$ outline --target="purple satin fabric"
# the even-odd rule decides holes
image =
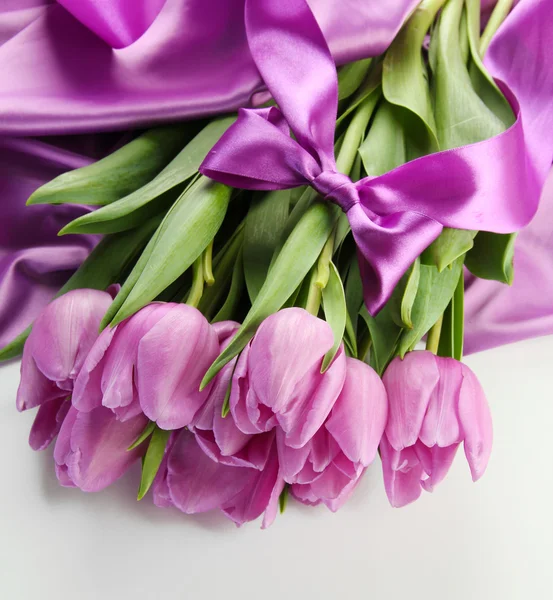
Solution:
[[[161,10],[166,0],[56,0],[76,18],[113,48],[123,48],[135,42],[150,26]]]
[[[62,4],[33,0],[7,0],[9,6],[0,5],[0,22],[12,18],[10,9],[31,2],[33,19],[19,17],[24,27],[0,47],[0,135],[45,135],[118,129],[230,111],[249,104],[251,95],[263,85],[248,48],[244,25],[244,0],[71,0],[63,0]],[[335,59],[340,63],[379,54],[387,47],[418,0],[363,0],[309,0],[328,39]],[[118,47],[126,40],[134,43],[118,49],[112,48],[106,41]],[[149,21],[149,27],[136,38]]]
[[[0,212],[1,216],[0,237],[0,347],[2,347],[27,327],[86,257],[96,242],[96,236],[78,235],[56,237],[59,229],[88,210],[84,207],[73,205],[54,207],[48,205],[26,207],[25,203],[30,194],[38,187],[66,170],[81,167],[91,162],[84,152],[94,156],[97,149],[91,143],[95,138],[85,139],[53,140],[51,144],[37,140],[0,138]],[[65,148],[58,145],[65,143]]]
[[[526,338],[553,333],[553,175],[551,175],[543,191],[539,210],[530,225],[521,232],[515,247],[515,276],[513,286],[509,287],[498,283],[469,278],[466,296],[466,352],[470,353]],[[539,184],[545,180],[553,161],[553,67],[550,60],[553,55],[553,0],[521,0],[506,20],[490,47],[486,60],[487,67],[494,76],[508,83],[523,107],[523,117],[526,143]]]
[[[369,312],[376,313],[390,297],[399,280],[418,255],[441,233],[442,226],[507,233],[518,230],[530,222],[537,208],[540,191],[535,163],[527,161],[522,124],[516,100],[505,90],[517,115],[516,123],[504,133],[484,142],[419,158],[378,177],[368,177],[355,183],[336,171],[333,148],[337,103],[337,79],[334,64],[324,37],[305,0],[246,0],[246,29],[252,55],[279,109],[240,109],[238,119],[209,153],[200,169],[206,175],[225,184],[252,189],[274,190],[309,184],[323,196],[337,204],[347,213],[359,253],[365,300]],[[289,128],[296,138],[290,138]]]

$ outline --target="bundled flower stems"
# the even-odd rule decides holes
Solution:
[[[392,506],[401,507],[432,491],[447,474],[461,443],[474,482],[484,474],[492,448],[492,420],[484,392],[473,372],[463,363],[464,276],[512,283],[514,238],[533,218],[553,153],[541,132],[553,129],[553,67],[546,47],[553,31],[553,3],[548,0],[499,0],[484,21],[479,0],[423,0],[411,10],[392,42],[373,56],[337,67],[319,25],[306,0],[245,0],[244,17],[248,48],[264,83],[250,104],[233,113],[169,123],[137,134],[105,158],[55,177],[30,195],[29,205],[91,205],[59,232],[97,243],[89,256],[27,330],[1,351],[3,360],[23,353],[17,409],[38,409],[29,439],[35,451],[54,444],[53,461],[60,484],[98,492],[119,479],[137,460],[143,463],[137,498],[189,514],[218,509],[238,525],[263,516],[263,528],[271,524],[290,498],[307,505],[323,504],[335,512],[350,498],[366,469],[382,467],[385,491]],[[522,52],[526,69],[512,67]]]

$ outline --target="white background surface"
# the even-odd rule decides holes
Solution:
[[[177,511],[156,509],[146,497],[140,504],[134,500],[138,476],[135,470],[104,493],[90,494],[57,486],[50,450],[33,454],[26,442],[34,414],[18,414],[14,406],[19,364],[0,367],[0,503],[0,598],[8,600],[46,599],[67,600],[217,599],[242,600],[324,599],[433,600],[547,600],[553,597],[553,337],[498,348],[466,359],[486,389],[494,418],[495,446],[486,477],[473,485],[461,451],[450,474],[433,495],[426,494],[415,504],[400,510],[387,506],[379,465],[375,463],[349,503],[335,515],[320,507],[312,509],[292,503],[269,531],[261,531],[256,523],[239,529],[219,515],[187,517]]]

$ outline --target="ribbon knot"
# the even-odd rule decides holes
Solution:
[[[312,180],[311,185],[320,195],[336,204],[346,213],[360,200],[358,191],[356,186],[347,175],[333,170],[325,170]]]
[[[247,39],[254,61],[278,107],[240,110],[237,121],[228,129],[201,165],[200,172],[224,184],[248,189],[275,190],[311,185],[318,193],[340,206],[347,215],[356,244],[367,309],[373,316],[387,302],[399,280],[416,258],[440,233],[443,227],[509,233],[519,230],[530,221],[537,209],[540,187],[527,157],[518,102],[505,84],[501,86],[517,116],[515,124],[504,133],[482,142],[421,157],[377,177],[367,177],[354,183],[345,175],[336,171],[334,143],[338,96],[336,68],[327,44],[306,0],[246,0],[245,8]]]

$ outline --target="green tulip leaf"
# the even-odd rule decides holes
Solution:
[[[403,123],[415,125],[413,117],[420,121],[412,135],[421,135],[425,137],[424,146],[427,154],[438,150],[438,142],[432,104],[428,82],[428,76],[422,54],[422,45],[426,34],[431,25],[442,2],[434,0],[423,0],[400,31],[387,51],[383,63],[382,87],[384,96],[389,103],[409,112],[411,117],[404,116]]]
[[[256,298],[242,325],[228,346],[214,362],[209,369],[202,382],[201,387],[205,387],[222,368],[246,346],[263,320],[280,309],[295,291],[317,261],[324,246],[332,232],[337,216],[337,209],[325,202],[317,202],[312,204],[302,217],[283,246],[273,263],[264,284]]]
[[[420,259],[417,258],[396,286],[389,302],[393,317],[396,322],[401,328],[413,329],[412,314],[412,309],[418,290],[420,278]]]
[[[151,129],[108,156],[92,164],[63,174],[42,186],[32,194],[28,200],[28,204],[49,204],[72,203],[90,205],[107,205],[124,197],[145,185],[163,169],[185,143],[189,135],[191,124],[185,124],[165,126]]]
[[[494,280],[505,284],[512,285],[514,277],[514,252],[515,248],[516,234],[498,234],[487,232],[479,232],[474,241],[474,247],[466,256],[465,263],[470,272],[474,275],[482,279]]]
[[[465,10],[467,17],[466,21],[471,61],[469,65],[469,72],[473,88],[484,103],[493,114],[500,120],[503,125],[503,129],[508,129],[515,121],[515,116],[509,103],[493,79],[484,66],[479,51],[479,44],[481,25],[480,20],[481,4],[480,0],[465,0]]]
[[[232,276],[230,288],[225,302],[219,311],[214,317],[213,322],[219,322],[232,319],[236,313],[238,307],[239,307],[244,289],[244,279],[243,258],[243,254],[239,253],[235,261]]]
[[[505,124],[489,108],[474,89],[466,64],[463,60],[460,36],[469,36],[468,30],[460,30],[464,4],[464,0],[449,0],[442,9],[438,22],[431,39],[434,53],[434,76],[432,80],[432,90],[434,95],[435,115],[440,149],[449,149],[481,141],[497,135],[505,130]]]
[[[372,59],[368,58],[346,64],[338,70],[338,97],[339,101],[346,99],[353,95],[358,89],[367,75]]]
[[[254,197],[245,221],[243,258],[245,281],[251,301],[255,300],[266,278],[276,248],[280,241],[281,235],[288,218],[290,194],[288,190],[269,192],[263,195]]]
[[[330,269],[328,281],[322,292],[322,300],[325,317],[333,332],[334,336],[334,342],[333,346],[325,355],[322,363],[321,372],[323,373],[327,370],[339,349],[343,339],[346,326],[347,314],[346,300],[344,290],[340,276],[332,260],[329,265]]]
[[[109,205],[83,216],[68,224],[60,233],[111,233],[128,229],[134,227],[152,214],[156,214],[172,204],[187,181],[192,180],[193,185],[199,167],[208,152],[234,121],[235,117],[225,117],[211,122],[187,144],[184,148],[156,177],[128,195]]]
[[[407,351],[414,350],[416,345],[436,322],[446,309],[452,298],[462,273],[463,259],[459,258],[449,268],[441,272],[434,265],[420,264],[420,276],[417,294],[411,310],[412,329],[404,330],[401,336],[398,349],[399,355],[403,358]]]
[[[464,276],[462,271],[458,283],[453,296],[447,308],[443,314],[443,319],[437,355],[441,356],[454,358],[461,361],[463,354],[464,332]]]
[[[445,227],[440,235],[429,247],[427,251],[433,262],[440,272],[452,264],[455,260],[468,252],[474,245],[474,241],[477,231],[453,229]]]
[[[141,500],[146,495],[152,484],[158,471],[164,456],[165,450],[171,431],[163,430],[156,426],[152,434],[142,465],[142,471],[140,484],[138,493],[137,500]]]
[[[230,199],[231,191],[229,187],[214,182],[204,177],[200,177],[197,182],[182,195],[168,212],[155,235],[122,288],[114,303],[120,306],[112,321],[112,326],[122,321],[136,312],[154,299],[190,267],[212,240],[222,224]]]
[[[142,432],[137,438],[127,449],[128,452],[138,447],[142,443],[153,433],[156,428],[156,424],[154,421],[150,421]]]
[[[364,305],[361,309],[360,314],[368,327],[371,343],[370,360],[370,364],[380,376],[382,375],[388,364],[395,354],[402,330],[402,328],[395,323],[389,301],[379,312],[375,317],[371,316]]]

